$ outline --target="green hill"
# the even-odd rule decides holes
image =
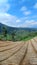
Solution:
[[[18,27],[20,28],[12,27],[8,26],[0,23],[0,40],[9,40],[13,41],[11,40],[16,41],[25,40],[35,37],[33,36],[37,36],[37,28],[22,28]]]

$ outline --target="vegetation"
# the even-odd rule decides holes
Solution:
[[[19,30],[15,29],[9,32],[11,33],[8,33],[7,27],[3,26],[5,27],[2,27],[2,32],[0,34],[0,40],[4,40],[15,41],[22,41],[20,40],[24,41],[32,38],[36,36],[37,36],[37,30],[30,30],[18,29]]]
[[[15,34],[14,30],[11,34],[13,42],[14,40],[15,42]]]

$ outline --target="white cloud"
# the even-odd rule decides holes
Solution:
[[[14,27],[33,27],[31,26],[35,27],[33,26],[37,25],[37,21],[33,20],[28,20],[26,16],[26,18],[20,18],[20,19],[15,16],[9,15],[11,14],[4,13],[0,13],[0,23],[1,23]]]
[[[7,25],[13,26],[15,23],[15,21],[18,19],[16,17],[6,13],[1,13],[0,16],[0,22]]]
[[[32,13],[30,11],[26,11],[22,13],[25,15],[28,15]]]
[[[26,20],[25,23],[27,23],[29,25],[33,25],[37,24],[37,22],[33,20]]]
[[[7,12],[9,10],[10,6],[8,2],[8,0],[0,0],[0,12]]]
[[[24,5],[21,9],[21,11],[26,11],[27,9]]]
[[[24,7],[21,7],[20,12],[21,10],[24,15],[28,15],[32,13],[31,12],[30,10],[29,12],[26,6],[22,6]]]
[[[0,0],[0,5],[7,2],[9,0]]]
[[[20,27],[33,27],[37,26],[37,21],[33,20],[25,20],[23,24],[20,25]]]
[[[18,19],[15,21],[18,22],[18,23],[22,21]]]
[[[1,23],[14,27],[19,27],[19,26],[18,22],[19,24],[21,20],[19,19],[15,16],[5,13],[0,13],[0,23]]]
[[[35,3],[34,8],[37,8],[37,3]]]

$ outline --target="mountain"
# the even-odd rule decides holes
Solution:
[[[35,28],[24,28],[18,27],[20,28],[15,27],[11,27],[4,24],[0,23],[0,34],[2,32],[2,28],[5,27],[7,28],[8,33],[9,33],[16,30],[17,31],[23,30],[31,32],[32,31],[37,31],[37,29]]]
[[[2,28],[5,27],[7,28],[8,33],[9,33],[14,30],[17,30],[17,28],[11,27],[4,24],[0,23],[0,32],[2,32]]]

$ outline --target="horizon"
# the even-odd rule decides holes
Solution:
[[[11,27],[17,27],[28,28],[26,27],[31,28],[37,28],[37,0],[33,1],[35,0],[18,0],[20,1],[14,0],[1,0],[0,3],[0,23],[4,24]]]
[[[28,29],[26,28],[31,29],[37,29],[37,27],[33,28],[35,27],[15,27],[11,26],[1,23],[0,24],[4,26],[2,27],[7,26],[5,27],[17,28],[25,28]]]

